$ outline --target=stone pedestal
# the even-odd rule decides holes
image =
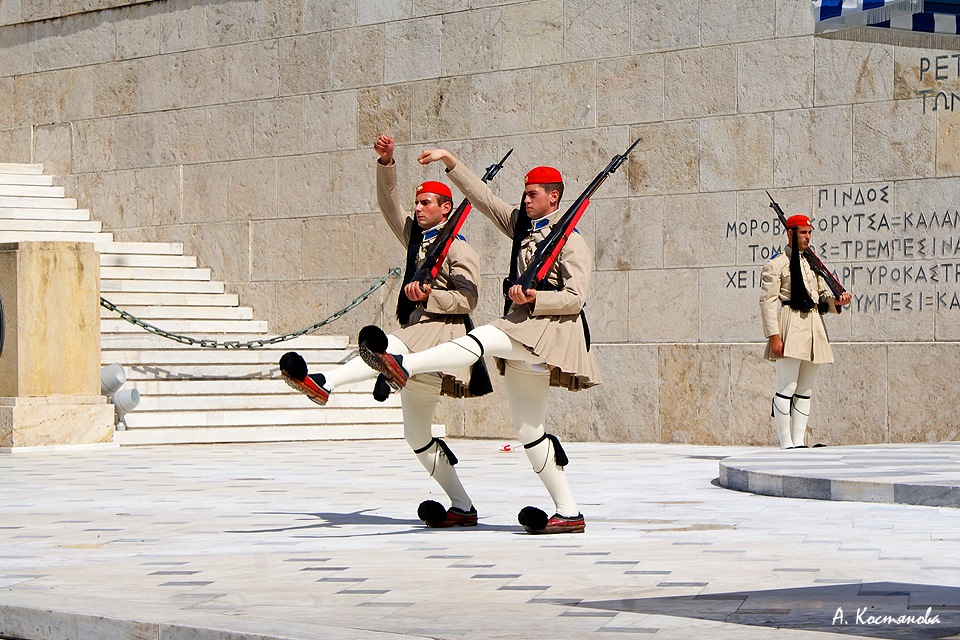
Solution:
[[[113,441],[114,409],[100,393],[99,259],[91,244],[56,242],[0,243],[0,300],[3,304],[4,332],[0,364],[0,449],[54,445],[93,444]]]

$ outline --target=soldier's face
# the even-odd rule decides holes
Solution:
[[[812,227],[808,226],[802,226],[796,228],[797,247],[799,251],[805,251],[810,245],[812,234]],[[788,235],[788,244],[793,247],[793,232]]]
[[[418,226],[425,230],[430,229],[440,224],[450,212],[451,207],[450,203],[438,204],[436,195],[431,193],[421,193],[417,195],[415,202],[415,215]]]
[[[526,186],[523,197],[526,208],[526,214],[532,221],[543,217],[551,213],[556,210],[559,199],[559,192],[555,190],[548,192],[544,189],[543,185],[535,184],[531,184]]]

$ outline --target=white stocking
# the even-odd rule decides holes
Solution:
[[[542,362],[539,358],[518,342],[512,339],[500,330],[490,325],[484,325],[473,330],[468,335],[423,351],[406,355],[402,358],[402,365],[411,376],[421,373],[465,369],[477,361],[481,355],[490,356],[533,363]]]
[[[795,446],[803,446],[812,403],[811,399],[814,385],[820,365],[805,361],[801,361],[791,414],[791,438]]]
[[[539,440],[545,434],[544,421],[549,393],[549,373],[545,371],[530,372],[530,368],[522,363],[508,362],[505,371],[505,387],[513,421],[518,437],[523,444],[539,443],[530,448],[525,448],[525,452],[531,465],[555,503],[556,513],[570,517],[579,515],[580,511],[571,491],[563,468],[556,464],[554,446],[550,439]]]
[[[776,380],[775,387],[775,394],[773,400],[773,411],[779,445],[781,449],[791,448],[795,446],[792,436],[791,425],[791,411],[794,394],[796,390],[800,366],[800,360],[792,358],[781,358],[775,361]]]
[[[784,449],[793,448],[793,444],[791,430],[791,411],[792,397],[782,397],[779,393],[774,396],[772,404],[772,410],[774,415],[776,432],[780,448]]]
[[[429,375],[424,379],[418,378],[409,380],[406,386],[400,391],[404,426],[404,436],[409,446],[416,452],[426,447],[428,448],[415,454],[422,465],[440,486],[451,500],[453,506],[467,511],[472,507],[472,502],[459,479],[455,468],[442,453],[439,443],[433,441],[431,426],[434,413],[439,401],[440,391],[439,379]]]

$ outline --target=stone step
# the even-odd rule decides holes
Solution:
[[[130,254],[153,255],[183,255],[183,247],[182,243],[145,242],[137,242],[111,241],[110,243],[100,248],[94,247],[100,252],[106,254]]]
[[[0,207],[23,208],[60,209],[77,209],[77,201],[73,198],[59,198],[37,197],[15,196],[5,196],[0,193]]]
[[[184,269],[197,267],[198,261],[195,256],[163,255],[125,254],[112,254],[100,253],[100,267],[138,267],[161,268],[171,268]]]
[[[6,243],[36,241],[79,242],[94,243],[96,251],[96,245],[112,242],[113,238],[111,233],[64,232],[56,231],[5,231],[0,228],[0,242]]]
[[[43,172],[42,164],[10,163],[4,163],[0,162],[0,173],[9,174],[41,175]]]
[[[119,267],[105,266],[101,265],[100,275],[103,280],[132,280],[143,281],[147,280],[184,281],[209,281],[211,277],[210,269],[202,268],[187,268]]]
[[[217,319],[248,320],[253,319],[253,311],[250,307],[172,306],[164,305],[146,306],[124,305],[122,309],[134,316],[148,321],[154,324],[156,320],[177,319]],[[102,318],[116,318],[116,313],[101,306],[100,314]]]
[[[129,292],[182,293],[218,294],[225,291],[225,283],[212,281],[208,282],[183,280],[177,281],[138,281],[101,279],[101,293],[103,297],[110,298],[109,293],[121,291]]]
[[[193,348],[182,345],[180,349],[112,349],[103,353],[110,353],[109,359],[105,354],[101,359],[116,361],[126,366],[133,367],[141,365],[172,365],[186,367],[209,366],[225,366],[224,372],[234,366],[238,372],[244,367],[255,367],[259,369],[266,366],[275,367],[281,355],[287,351],[294,350],[301,354],[312,369],[317,365],[330,366],[343,361],[353,355],[353,351],[326,349],[311,349],[286,347],[250,349],[215,349]]]
[[[253,427],[267,425],[284,427],[290,425],[302,425],[353,424],[358,423],[379,424],[397,423],[399,419],[395,407],[352,408],[330,409],[313,404],[308,399],[303,398],[307,405],[300,409],[277,409],[225,411],[221,410],[201,411],[161,411],[153,412],[136,410],[126,415],[129,429],[142,429],[188,427]]]
[[[131,381],[126,384],[137,389],[144,397],[173,397],[178,396],[197,397],[208,396],[212,398],[255,396],[261,396],[265,394],[282,395],[286,397],[301,397],[313,407],[318,407],[305,397],[294,391],[278,378],[265,378],[263,379],[246,379],[230,380],[228,385],[224,381],[192,379],[182,380],[167,380],[147,379]],[[331,396],[331,403],[338,402],[337,397],[361,395],[372,399],[373,382],[365,382],[352,385],[348,385]],[[388,402],[392,402],[394,394]]]
[[[41,186],[53,186],[53,176],[18,173],[0,171],[0,184],[32,185]]]
[[[23,184],[11,184],[0,181],[0,197],[16,197],[39,198],[65,198],[65,192],[63,187],[50,185],[51,186]]]
[[[68,220],[8,219],[0,219],[0,231],[5,232],[57,233],[62,232],[92,234],[100,233],[103,224],[95,221],[81,220],[74,221]]]
[[[197,428],[153,429],[129,429],[115,432],[114,442],[122,446],[180,444],[197,444],[312,441],[391,439],[402,438],[402,423],[375,423],[370,424],[274,425],[258,427],[220,427],[208,426]]]
[[[264,346],[254,351],[266,350],[281,354],[287,351],[295,351],[306,353],[314,351],[334,350],[343,351],[345,356],[348,345],[348,337],[340,335],[306,335]],[[151,349],[155,350],[180,349],[189,348],[172,340],[144,332],[141,336],[134,336],[127,334],[105,334],[101,336],[101,343],[104,353],[122,350],[132,350]],[[242,342],[266,338],[261,334],[254,335],[248,334],[238,334],[231,336],[231,340]],[[101,361],[108,363],[113,362],[105,355]],[[204,350],[211,353],[215,350]]]
[[[38,209],[4,207],[0,209],[0,220],[12,219],[43,220],[53,220],[58,221],[63,220],[86,221],[90,220],[90,213],[88,209]]]
[[[234,294],[222,293],[218,294],[214,293],[209,294],[199,293],[146,293],[114,291],[102,296],[124,310],[127,306],[158,305],[185,306],[211,306],[226,307],[237,306],[239,302],[238,296]]]
[[[197,338],[206,338],[230,340],[225,334],[242,333],[267,333],[268,325],[266,321],[244,320],[169,320],[156,328],[172,333],[188,335]],[[108,319],[101,319],[101,333],[139,333],[145,330],[122,319]]]
[[[393,403],[386,405],[375,400],[370,392],[364,393],[349,393],[339,390],[331,396],[327,405],[321,407],[312,402],[306,397],[287,388],[288,393],[283,391],[268,392],[260,394],[247,393],[243,394],[195,395],[153,395],[145,393],[136,385],[141,394],[141,400],[136,412],[177,411],[211,411],[215,410],[234,411],[296,410],[329,411],[357,408],[382,408],[386,406],[392,407]]]

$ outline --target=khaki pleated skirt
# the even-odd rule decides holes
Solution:
[[[421,310],[415,310],[411,317],[413,322],[393,333],[395,337],[403,342],[411,352],[419,352],[446,342],[462,337],[467,333],[463,316],[459,315],[446,315],[428,314]],[[470,368],[457,371],[443,371],[438,373],[441,377],[441,394],[458,398],[470,395],[467,388],[470,377]]]
[[[507,316],[490,323],[544,360],[551,370],[551,385],[575,391],[595,386],[601,383],[599,370],[593,354],[586,349],[583,324],[580,315],[548,316],[531,316],[525,306],[514,306]],[[503,373],[503,363],[498,360],[498,369]]]
[[[825,324],[821,314],[815,309],[809,312],[799,312],[786,305],[782,305],[778,313],[779,332],[783,340],[784,346],[784,352],[783,357],[793,358],[812,362],[818,364],[832,363],[834,359]],[[768,342],[764,357],[770,360],[775,360],[780,358],[771,353]]]

